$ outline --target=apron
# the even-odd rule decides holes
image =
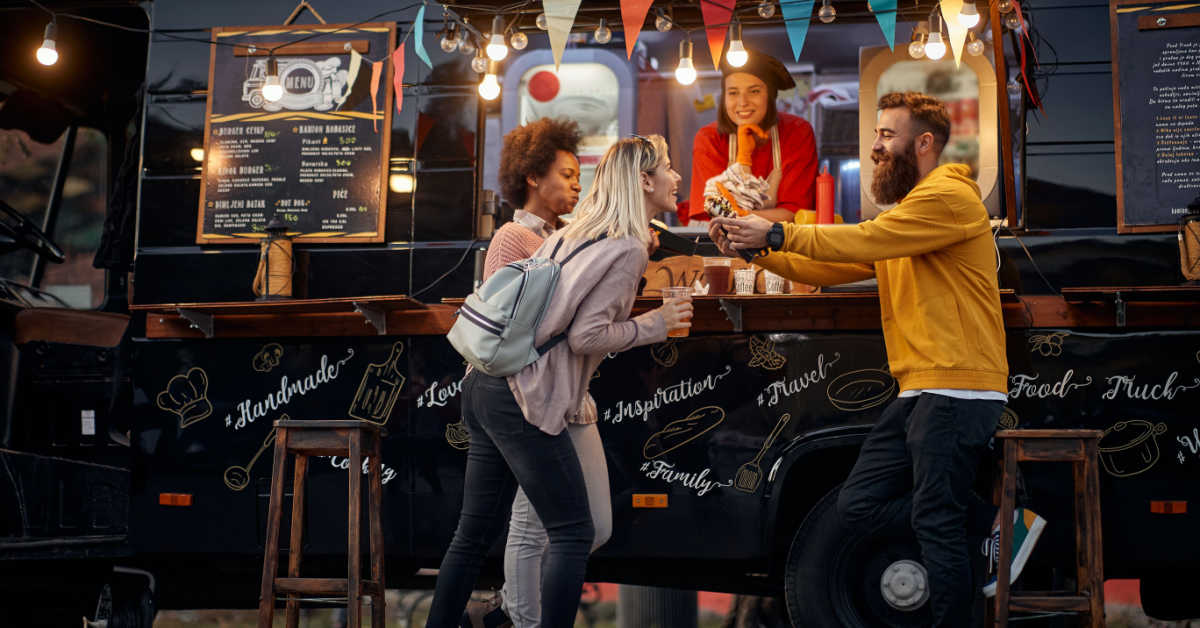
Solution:
[[[781,163],[781,152],[778,131],[778,123],[769,130],[772,149],[773,168],[766,179],[768,183],[768,199],[763,209],[773,208],[777,206],[777,197],[779,184],[782,176]],[[737,133],[730,134],[729,147],[728,166],[735,164],[737,156]]]

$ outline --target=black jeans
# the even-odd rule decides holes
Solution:
[[[923,563],[928,571],[933,625],[960,628],[970,625],[976,586],[973,576],[969,540],[982,539],[989,533],[996,509],[977,495],[973,489],[977,469],[1005,404],[999,401],[961,399],[926,393],[913,397],[898,398],[888,406],[867,437],[856,462],[838,498],[838,508],[844,522],[855,531],[867,533],[886,528],[911,525],[920,546]]]
[[[566,431],[552,437],[526,421],[505,380],[473,371],[463,383],[462,406],[470,440],[464,483],[464,498],[458,526],[441,564],[427,627],[442,628],[456,627],[476,582],[483,556],[503,531],[518,484],[525,492],[547,532],[549,544],[543,560],[542,625],[548,628],[571,627],[574,622],[594,532],[581,466]]]

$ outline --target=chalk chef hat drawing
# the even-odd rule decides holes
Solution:
[[[179,415],[181,428],[185,428],[191,424],[208,417],[212,411],[212,406],[207,397],[208,379],[206,373],[200,367],[193,367],[187,373],[174,376],[168,383],[166,389],[158,394],[156,404],[160,409]]]

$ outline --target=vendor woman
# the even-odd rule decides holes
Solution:
[[[766,133],[758,139],[746,139],[757,142],[750,159],[752,174],[767,181],[766,199],[754,213],[771,221],[792,221],[797,210],[815,208],[814,192],[817,169],[817,152],[814,133],[810,124],[800,117],[775,111],[778,90],[794,88],[795,83],[784,65],[773,57],[751,50],[746,64],[736,69],[723,60],[721,85],[723,106],[719,108],[717,121],[700,129],[694,141],[688,218],[708,220],[704,207],[705,184],[712,178],[722,174],[738,160],[738,128],[754,124]]]

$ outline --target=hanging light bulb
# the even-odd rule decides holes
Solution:
[[[1007,14],[1013,11],[1013,5],[1011,0],[1001,0],[997,5],[998,12],[1002,14]]]
[[[760,17],[764,19],[768,19],[774,16],[776,10],[773,2],[766,1],[764,2],[760,2],[757,8],[757,12]]]
[[[47,25],[45,29],[43,42],[36,52],[36,57],[39,63],[48,66],[53,65],[57,62],[59,55],[56,49],[56,22],[53,18]]]
[[[655,20],[655,27],[658,32],[666,32],[672,29],[673,23],[664,10],[658,8],[657,12],[657,16]]]
[[[969,29],[977,25],[981,19],[974,1],[968,1],[963,3],[962,7],[957,17],[959,23],[964,27]]]
[[[273,56],[269,56],[267,60],[267,67],[265,81],[262,88],[262,94],[265,100],[269,102],[277,102],[283,97],[284,91],[279,77],[277,60]]]
[[[833,22],[836,17],[836,10],[832,5],[829,0],[822,0],[822,5],[818,13],[818,16],[821,22],[827,24]]]
[[[526,34],[518,30],[518,31],[513,32],[509,39],[509,45],[515,50],[524,50],[527,46],[529,41]]]
[[[982,55],[985,49],[984,42],[978,39],[973,31],[968,31],[970,41],[966,46],[966,51],[973,56],[978,56]]]
[[[678,82],[683,85],[690,85],[695,82],[697,75],[692,58],[693,47],[691,41],[685,40],[680,43],[680,55],[679,63],[675,71],[675,75]]]
[[[459,52],[467,56],[476,54],[477,49],[470,32],[464,28],[460,33],[458,48]]]
[[[931,32],[925,44],[924,48],[925,56],[932,60],[940,60],[945,54],[946,50],[946,46],[942,39],[940,32]]]
[[[444,28],[441,35],[440,44],[441,49],[447,53],[452,53],[457,49],[459,44],[458,37],[457,25],[451,25]]]
[[[536,26],[541,30],[545,31],[549,31],[549,27],[548,18],[544,12],[537,15],[535,21]]]
[[[908,52],[911,57],[915,59],[919,59],[925,57],[925,48],[924,33],[917,28],[914,28],[912,34],[911,42],[908,46]]]
[[[744,66],[748,60],[748,53],[744,47],[742,40],[742,30],[740,22],[735,20],[730,26],[730,32],[729,34],[730,42],[726,57],[727,62],[733,67],[738,68]]]
[[[593,37],[596,43],[601,44],[606,44],[610,42],[612,38],[612,30],[607,26],[605,18],[601,18],[599,24],[596,28],[593,34]]]
[[[503,19],[500,15],[496,15],[493,20],[492,31],[486,49],[487,57],[495,61],[499,61],[504,59],[508,53],[508,48],[505,42]]]
[[[1003,22],[1004,26],[1013,31],[1020,31],[1022,27],[1020,16],[1015,12],[1010,12],[1004,15]]]
[[[497,75],[498,65],[494,60],[487,65],[487,72],[478,87],[478,93],[484,99],[489,101],[494,100],[499,96],[501,89]]]
[[[477,50],[476,55],[471,62],[471,67],[474,72],[482,74],[488,70],[488,59],[482,50]]]

